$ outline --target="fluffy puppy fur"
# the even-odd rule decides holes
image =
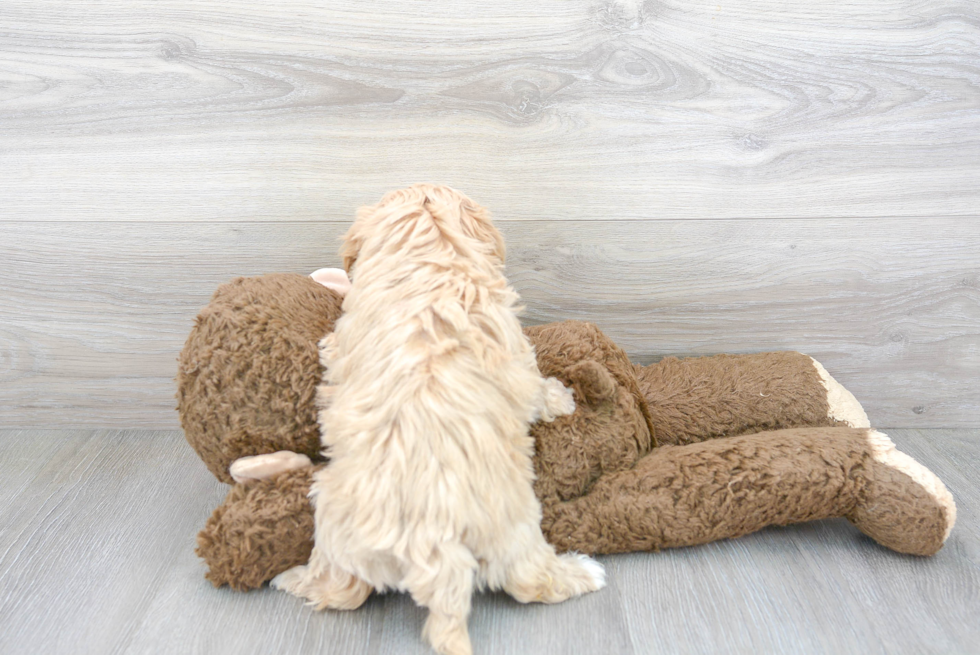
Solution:
[[[315,506],[315,546],[308,564],[282,573],[272,583],[322,608],[353,609],[363,603],[372,589],[408,591],[429,613],[423,633],[437,651],[453,655],[471,653],[466,622],[474,589],[503,589],[520,602],[558,602],[603,586],[603,567],[583,555],[557,555],[541,534],[541,509],[533,490],[531,422],[573,412],[572,393],[554,378],[544,379],[516,316],[518,296],[503,277],[504,243],[485,210],[449,187],[418,185],[386,195],[378,205],[361,209],[341,249],[353,282],[334,332],[321,342],[321,356],[327,372],[319,391],[321,439],[331,462],[315,476],[311,493]]]

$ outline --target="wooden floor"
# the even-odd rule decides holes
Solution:
[[[73,431],[3,430],[0,439],[0,654],[74,653],[198,653],[240,655],[246,653],[429,653],[419,637],[424,614],[404,595],[373,596],[363,608],[349,613],[315,613],[294,598],[268,588],[244,594],[211,587],[193,550],[194,536],[227,490],[210,475],[177,431]],[[610,584],[600,592],[556,606],[522,606],[501,594],[476,597],[470,625],[476,653],[862,653],[979,653],[980,644],[980,430],[888,430],[897,445],[940,475],[957,499],[959,519],[946,546],[933,559],[902,556],[877,546],[841,519],[768,530],[736,540],[685,549],[603,557]]]

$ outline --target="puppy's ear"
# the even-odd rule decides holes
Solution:
[[[363,237],[362,224],[369,218],[369,214],[374,212],[375,207],[362,207],[358,212],[357,218],[343,237],[343,243],[340,252],[343,263],[344,270],[350,275],[351,269],[356,260],[361,248],[363,244]]]
[[[460,220],[461,228],[466,236],[491,245],[493,254],[497,256],[502,264],[505,260],[506,252],[503,237],[493,224],[489,214],[484,208],[474,203],[468,199],[464,198],[460,205]]]

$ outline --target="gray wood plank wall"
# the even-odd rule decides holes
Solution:
[[[594,320],[641,362],[664,356],[793,349],[811,353],[859,397],[877,426],[975,427],[980,398],[980,4],[938,0],[816,3],[562,0],[434,3],[250,1],[181,2],[5,0],[0,16],[0,426],[173,428],[175,358],[194,316],[218,284],[238,275],[310,270],[335,263],[336,240],[357,206],[375,201],[384,191],[421,180],[450,183],[492,209],[509,241],[511,278],[527,302],[529,323],[574,318]]]

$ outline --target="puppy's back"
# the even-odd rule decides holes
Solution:
[[[388,304],[390,320],[374,321],[358,339],[350,332],[358,329],[358,312],[348,313],[337,326],[337,352],[330,379],[337,383],[331,405],[321,420],[331,428],[324,432],[334,474],[325,479],[334,487],[321,489],[329,501],[331,520],[337,523],[334,536],[347,542],[333,544],[332,552],[348,552],[359,543],[395,551],[400,558],[436,539],[458,539],[477,545],[493,539],[494,526],[521,507],[538,508],[533,496],[532,441],[526,428],[539,380],[527,366],[527,357],[534,357],[509,306],[475,313],[480,318],[459,329],[444,318],[446,299],[439,298],[405,322],[404,303],[393,297]],[[487,346],[488,324],[506,345]],[[371,308],[373,319],[385,313]],[[459,298],[459,307],[467,310],[465,299]]]

